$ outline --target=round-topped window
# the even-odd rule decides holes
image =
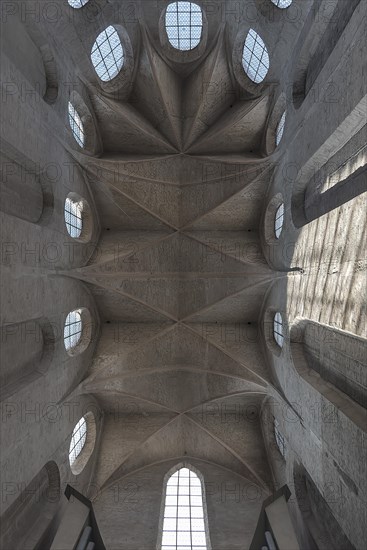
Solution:
[[[93,326],[92,317],[88,309],[84,307],[80,307],[80,308],[70,311],[66,317],[64,325],[64,346],[67,353],[71,357],[79,354],[86,350],[91,341],[93,330]]]
[[[81,338],[82,332],[82,321],[81,314],[80,310],[74,310],[69,313],[66,318],[64,328],[64,341],[65,349],[68,351],[76,347],[79,342]]]
[[[162,511],[161,521],[162,529],[159,535],[157,547],[163,550],[180,549],[199,549],[204,550],[211,548],[207,518],[204,481],[202,475],[189,464],[180,464],[172,474],[165,477],[164,496],[164,507]]]
[[[182,1],[172,3],[167,6],[165,16],[165,26],[169,43],[175,48],[179,50],[186,51],[191,50],[198,46],[201,40],[203,27],[203,16],[201,8],[196,3]]]
[[[81,473],[93,452],[96,438],[96,422],[93,413],[89,411],[82,416],[74,428],[72,434],[69,449],[69,462],[72,473],[76,475]]]
[[[82,217],[83,205],[82,201],[73,201],[71,198],[67,197],[65,201],[64,211],[64,215],[66,227],[69,235],[74,238],[77,238],[81,236],[83,225],[83,221]]]

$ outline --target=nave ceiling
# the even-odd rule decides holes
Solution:
[[[141,3],[142,20],[129,34],[134,56],[132,85],[114,93],[98,89],[92,82],[85,82],[93,112],[98,155],[72,153],[87,172],[101,225],[100,240],[89,264],[66,274],[87,284],[96,302],[101,320],[101,335],[89,374],[80,387],[80,391],[94,395],[107,415],[103,432],[97,477],[102,486],[149,464],[176,457],[188,456],[215,463],[238,473],[269,492],[272,484],[260,427],[261,405],[271,386],[271,378],[262,348],[259,321],[266,296],[275,281],[287,275],[269,268],[262,251],[260,229],[267,191],[273,172],[273,163],[267,149],[269,119],[277,96],[277,86],[250,93],[239,84],[233,64],[232,51],[237,29],[223,21],[209,37],[206,49],[197,60],[180,63],[171,60],[152,29],[159,10],[152,15],[151,4]],[[232,420],[221,418],[227,409],[236,411]],[[113,418],[116,411],[129,418],[129,423]],[[217,414],[207,415],[213,408]]]

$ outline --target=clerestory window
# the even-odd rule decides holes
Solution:
[[[283,322],[282,315],[278,312],[274,315],[273,330],[274,338],[279,347],[283,347],[284,339],[283,326]]]
[[[64,341],[65,349],[68,351],[75,347],[79,343],[82,333],[82,320],[80,310],[74,310],[69,313],[66,318],[64,328]]]
[[[261,83],[265,78],[269,69],[269,57],[267,49],[264,42],[257,32],[253,29],[250,29],[246,38],[243,49],[242,62],[243,68],[249,78],[256,84]]]
[[[68,104],[68,108],[69,122],[72,132],[74,139],[76,140],[80,147],[84,147],[85,139],[84,127],[81,118],[79,114],[71,102],[69,100]]]
[[[279,425],[277,420],[274,420],[274,435],[277,446],[282,456],[285,457],[286,445],[285,439],[283,435],[280,431],[279,429]]]
[[[117,76],[123,66],[125,58],[124,51],[120,38],[116,30],[113,26],[108,26],[105,30],[100,33],[94,42],[91,53],[91,59],[95,70],[100,79],[104,82],[110,81]]]
[[[179,50],[185,51],[194,49],[200,42],[202,36],[203,22],[203,17],[201,7],[194,3],[183,1],[177,1],[169,4],[166,9],[165,18],[165,25],[169,43],[175,48]]]
[[[284,132],[285,123],[286,117],[286,112],[285,110],[278,124],[276,131],[276,145],[277,147],[280,143],[282,139]]]
[[[64,211],[64,215],[66,227],[68,232],[71,237],[76,238],[80,237],[81,233],[82,233],[83,223],[82,213],[83,209],[82,201],[73,201],[71,198],[67,197],[65,201]]]
[[[75,427],[72,434],[69,450],[69,460],[70,466],[74,466],[73,465],[83,449],[86,441],[87,433],[87,425],[86,421],[83,416],[78,422]]]
[[[283,229],[284,221],[285,208],[284,203],[281,203],[277,209],[275,214],[274,225],[274,230],[276,238],[279,239],[281,235]]]

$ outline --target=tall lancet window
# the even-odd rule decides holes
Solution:
[[[204,488],[200,474],[196,472],[189,466],[182,466],[166,479],[165,486],[164,509],[162,509],[163,521],[160,544],[157,546],[162,550],[209,550],[211,549],[208,533]]]

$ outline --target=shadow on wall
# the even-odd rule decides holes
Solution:
[[[310,12],[302,33],[300,37],[300,44],[302,44],[296,65],[293,81],[293,102],[296,109],[300,108],[303,102],[309,93],[347,25],[353,13],[361,0],[328,0],[328,2],[315,2],[315,6]],[[329,93],[332,94],[336,91],[330,88]]]
[[[46,548],[43,544],[48,535],[49,530],[52,529],[52,522],[57,511],[60,498],[60,478],[59,469],[57,465],[54,461],[46,462],[46,464],[27,486],[23,490],[17,498],[1,518],[2,533],[0,541],[1,548],[5,550],[15,549],[30,550],[36,548]]]
[[[55,58],[51,47],[47,42],[37,27],[30,24],[25,24],[30,37],[39,50],[42,60],[44,69],[45,81],[45,90],[42,98],[49,104],[55,103],[58,97],[59,88],[58,81],[58,73]]]
[[[49,219],[53,211],[54,200],[52,186],[45,174],[40,173],[35,163],[23,156],[3,140],[1,140],[0,165],[1,163],[2,182],[0,196],[1,211],[7,214],[38,225],[45,224]],[[26,202],[23,197],[27,197]]]
[[[323,192],[314,189],[315,186],[313,181],[309,182],[306,187],[304,193],[294,196],[292,200],[292,216],[295,227],[300,228],[352,200],[367,191],[367,165],[363,165],[354,172],[331,188]]]
[[[45,317],[18,323],[9,324],[1,326],[1,360],[2,368],[0,380],[0,401],[7,399],[13,394],[22,390],[33,381],[46,374],[52,362],[54,356],[56,337],[53,326]]]
[[[300,464],[295,464],[294,471],[294,485],[297,502],[301,515],[303,521],[310,537],[308,549],[315,550],[355,550],[355,549],[343,532],[340,526],[334,517],[327,502],[315,485],[305,468]],[[332,494],[325,497],[328,498],[333,498]]]
[[[322,394],[332,403],[354,421],[363,428],[364,419],[363,408],[367,409],[367,384],[365,360],[367,348],[367,343],[365,339],[342,330],[306,319],[298,320],[292,325],[290,333],[293,362],[299,375]]]

